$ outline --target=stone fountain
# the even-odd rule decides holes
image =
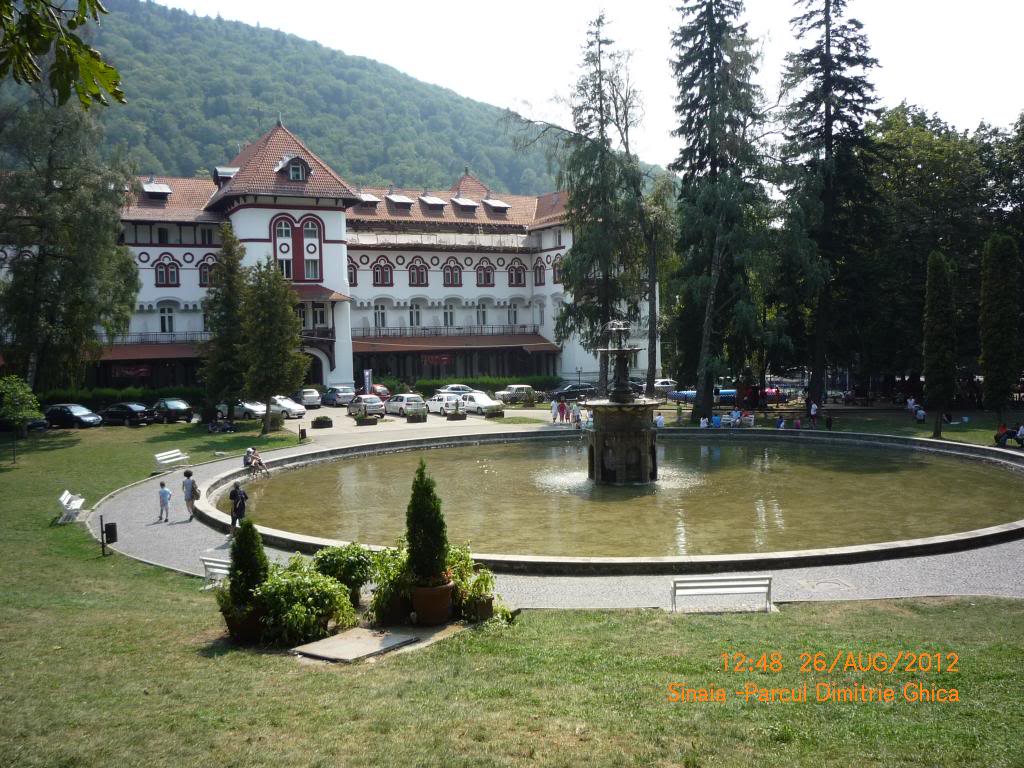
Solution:
[[[608,354],[614,366],[612,380],[607,399],[588,401],[587,406],[593,414],[593,427],[589,430],[588,477],[597,484],[614,485],[648,484],[657,480],[656,430],[653,423],[653,410],[664,401],[635,396],[629,383],[629,364],[631,356],[642,348],[626,346],[630,329],[628,323],[614,320],[606,327],[616,346],[598,350],[599,354]]]

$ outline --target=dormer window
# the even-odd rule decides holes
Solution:
[[[286,172],[290,181],[305,181],[310,176],[311,168],[307,161],[301,157],[293,155],[284,155],[275,168],[275,173],[282,173]]]
[[[289,170],[289,180],[294,181],[306,181],[306,169],[303,163],[297,162],[293,162],[288,166]]]

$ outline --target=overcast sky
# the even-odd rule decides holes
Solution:
[[[604,7],[610,23],[609,32],[619,47],[633,52],[632,72],[644,95],[645,119],[637,147],[643,160],[665,165],[675,158],[678,143],[672,138],[674,90],[669,68],[671,29],[678,24],[675,1],[520,0],[516,2],[434,3],[423,0],[390,0],[360,3],[302,0],[158,0],[165,5],[285,31],[341,51],[386,63],[416,78],[450,88],[460,94],[536,117],[564,123],[565,118],[552,99],[567,94],[576,74],[587,23]],[[1024,0],[849,0],[849,14],[862,21],[880,67],[871,76],[884,106],[906,100],[937,114],[960,129],[974,129],[981,120],[1008,127],[1024,109]],[[763,46],[760,82],[769,94],[776,94],[784,55],[795,48],[788,21],[795,14],[790,0],[747,0],[749,31]]]

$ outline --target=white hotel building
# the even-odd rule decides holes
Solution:
[[[141,180],[141,191],[123,213],[124,239],[138,266],[142,285],[128,335],[114,339],[99,364],[96,383],[104,386],[194,384],[198,367],[198,343],[207,337],[201,305],[219,249],[219,224],[228,220],[246,249],[246,265],[272,257],[294,285],[298,311],[303,320],[303,351],[312,356],[309,383],[331,384],[352,383],[364,368],[412,382],[418,378],[548,374],[596,381],[597,360],[572,339],[559,346],[554,340],[554,326],[562,304],[571,300],[560,284],[560,262],[571,243],[571,233],[563,224],[564,194],[529,196],[497,194],[468,172],[444,190],[359,189],[347,183],[280,123],[245,149],[227,166],[216,167],[213,179],[148,177]],[[636,360],[638,372],[647,368],[646,351]],[[637,341],[642,347],[645,328],[636,328]]]

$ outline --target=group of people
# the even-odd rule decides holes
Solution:
[[[192,470],[185,470],[182,486],[182,492],[185,505],[188,515],[187,521],[191,522],[194,517],[194,502],[199,499],[201,494]],[[173,494],[164,481],[159,481],[158,500],[159,505],[158,522],[169,522],[170,505]]]
[[[1019,447],[1024,448],[1024,424],[1020,424],[1016,425],[1012,428],[1007,428],[1006,423],[1001,423],[998,428],[994,437],[996,445],[1001,448],[1005,448],[1010,440],[1016,441]]]
[[[254,477],[262,473],[269,475],[269,471],[265,465],[258,451],[255,447],[248,447],[243,458],[243,466],[249,470],[250,477]]]
[[[584,417],[584,413],[578,402],[574,401],[570,404],[565,402],[563,398],[556,401],[552,400],[551,407],[551,411],[552,423],[571,423],[578,429],[582,428],[583,423],[586,419]]]

